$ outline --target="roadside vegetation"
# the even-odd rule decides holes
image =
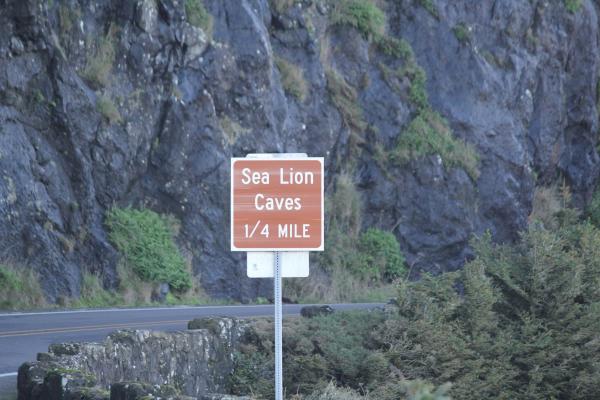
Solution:
[[[472,245],[476,257],[461,270],[435,277],[426,274],[418,281],[399,280],[396,287],[397,303],[380,310],[321,315],[310,319],[294,319],[286,321],[284,327],[284,382],[287,393],[295,393],[298,399],[477,399],[496,398],[519,399],[593,399],[598,393],[600,348],[597,333],[600,329],[600,227],[591,216],[596,212],[595,206],[583,215],[569,207],[570,197],[567,189],[540,188],[534,207],[530,225],[518,243],[511,245],[493,244],[490,233],[474,239]],[[252,393],[260,398],[272,399],[272,321],[259,319],[243,339],[242,351],[235,355],[236,369],[229,382],[234,393]],[[548,201],[548,196],[556,196],[558,202]]]
[[[285,280],[284,296],[306,303],[327,302],[376,302],[387,301],[395,295],[395,280],[406,278],[407,272],[404,256],[401,251],[399,243],[393,233],[374,227],[362,229],[362,200],[351,175],[344,173],[336,176],[334,191],[325,198],[325,209],[327,231],[325,241],[325,251],[315,256],[311,275],[307,278]]]
[[[332,400],[369,399],[376,400],[425,399],[444,400],[448,385],[435,389],[432,385],[419,381],[409,382],[397,376],[390,375],[390,364],[383,345],[379,340],[380,331],[388,317],[386,313],[379,311],[361,311],[357,312],[343,312],[325,316],[318,316],[311,319],[291,318],[284,321],[283,347],[284,351],[284,389],[290,398],[297,400]],[[251,327],[242,338],[242,350],[234,355],[234,371],[229,380],[230,393],[244,395],[250,394],[259,399],[273,399],[273,324],[271,319],[259,319],[252,322]]]
[[[167,283],[174,291],[182,292],[192,287],[191,275],[186,266],[185,261],[178,249],[173,237],[174,233],[167,224],[166,220],[156,213],[147,209],[138,210],[131,208],[113,208],[108,213],[106,221],[110,238],[122,255],[126,264],[142,279],[150,282]]]
[[[161,303],[170,305],[211,303],[210,299],[202,290],[192,276],[191,267],[184,258],[175,241],[179,228],[179,223],[173,216],[164,216],[148,209],[114,208],[107,213],[106,222],[109,232],[109,237],[120,253],[122,258],[117,268],[119,283],[117,290],[106,290],[102,284],[102,277],[89,273],[84,273],[80,298],[72,301],[71,307],[104,307],[128,305],[147,305],[155,303]]]
[[[46,306],[45,298],[36,273],[31,269],[24,267],[16,267],[5,264],[0,264],[0,310],[15,310],[39,308]]]

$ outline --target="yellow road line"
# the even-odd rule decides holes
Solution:
[[[135,323],[106,324],[104,325],[92,325],[72,327],[42,329],[25,331],[18,331],[0,332],[0,338],[11,337],[27,336],[60,333],[64,333],[88,331],[100,330],[107,329],[124,328],[144,326],[165,325],[171,325],[190,322],[188,318],[184,320],[156,321],[152,321]]]

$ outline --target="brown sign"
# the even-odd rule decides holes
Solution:
[[[231,162],[231,250],[238,251],[323,250],[323,215],[324,211],[323,196],[323,158],[233,158]]]

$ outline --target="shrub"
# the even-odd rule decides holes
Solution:
[[[462,272],[448,274],[435,278],[426,276],[419,282],[406,282],[402,284],[398,299],[400,310],[398,319],[388,321],[382,329],[382,341],[388,344],[390,360],[399,368],[409,364],[402,372],[409,378],[426,378],[439,383],[449,381],[454,382],[450,394],[456,398],[473,399],[491,398],[528,399],[556,398],[589,399],[597,397],[597,382],[600,377],[597,361],[600,357],[600,344],[596,338],[600,325],[600,231],[588,222],[561,225],[554,231],[535,224],[525,232],[521,243],[512,247],[493,245],[489,234],[473,242],[476,258],[465,266]],[[456,281],[459,277],[464,294],[460,296],[456,290]]]
[[[392,37],[386,36],[380,36],[377,40],[378,47],[384,54],[398,58],[407,61],[412,60],[414,56],[411,46],[403,39],[397,39]]]
[[[167,282],[175,291],[184,291],[192,287],[191,276],[173,238],[173,235],[164,219],[154,212],[146,209],[138,210],[127,208],[123,209],[113,208],[107,214],[106,223],[109,229],[109,237],[123,256],[126,263],[143,279],[153,282]]]
[[[587,213],[590,219],[595,226],[600,228],[600,188],[595,191],[592,200],[588,208]]]
[[[300,101],[304,101],[308,93],[308,87],[302,71],[298,66],[294,65],[279,57],[275,57],[275,62],[281,76],[282,85],[285,91]]]
[[[429,155],[439,155],[449,167],[458,167],[464,169],[473,180],[477,179],[479,175],[478,165],[479,161],[477,153],[472,146],[461,140],[454,138],[445,120],[437,113],[433,111],[426,111],[415,118],[401,135],[393,152],[392,159],[399,164],[406,164],[411,160],[420,158]]]
[[[349,269],[348,263],[355,260],[357,256],[356,249],[356,241],[359,233],[361,222],[361,202],[360,195],[351,176],[345,172],[337,176],[335,180],[335,188],[331,195],[326,198],[325,205],[328,218],[328,224],[327,234],[325,238],[325,250],[320,256],[320,264],[329,274],[334,274],[337,269],[345,275]]]
[[[426,89],[426,74],[423,69],[415,64],[411,64],[404,73],[410,77],[411,84],[409,92],[409,99],[416,108],[418,112],[423,112],[430,108]]]
[[[354,312],[341,312],[326,316],[321,316],[310,319],[301,318],[285,319],[284,324],[283,346],[284,352],[284,386],[287,393],[307,394],[324,387],[332,378],[339,384],[358,388],[360,383],[373,385],[384,380],[387,375],[388,362],[381,353],[372,348],[376,345],[372,342],[371,334],[384,320],[383,312],[356,311]],[[253,322],[242,338],[241,351],[234,356],[234,371],[230,378],[230,385],[234,394],[254,394],[260,398],[273,399],[273,324],[271,319],[260,319]]]
[[[28,268],[17,268],[6,265],[0,264],[0,309],[9,310],[40,308],[46,305],[44,294],[39,282],[39,276],[32,270]]]
[[[582,5],[582,1],[580,0],[564,0],[564,5],[568,12],[572,13],[576,13],[580,9]]]
[[[339,0],[334,3],[332,14],[332,24],[346,24],[352,26],[362,33],[365,38],[383,36],[385,25],[385,14],[370,0]]]
[[[108,84],[111,72],[115,59],[115,52],[114,41],[115,31],[114,26],[110,26],[108,33],[104,37],[100,38],[97,44],[95,53],[87,60],[87,64],[82,73],[82,76],[97,88],[105,86]]]
[[[336,387],[332,382],[326,388],[312,394],[306,397],[305,396],[305,400],[364,400],[365,398],[361,396],[356,392],[350,389],[344,388],[340,388]]]
[[[97,100],[96,106],[98,111],[110,124],[122,122],[122,118],[116,106],[112,100],[106,95],[101,95]]]
[[[438,18],[439,18],[439,13],[436,7],[433,2],[433,0],[418,0],[419,4],[429,12],[433,17]]]
[[[452,28],[452,30],[457,40],[461,43],[466,43],[470,41],[470,33],[469,28],[466,24],[462,23],[459,23]]]
[[[555,184],[550,186],[540,186],[535,188],[532,205],[532,211],[529,217],[529,221],[535,223],[541,223],[546,228],[551,229],[556,228],[558,223],[558,215],[563,209],[558,188]]]
[[[402,276],[406,273],[404,256],[401,252],[399,244],[395,236],[390,232],[386,232],[375,228],[371,228],[361,235],[358,245],[360,256],[361,269],[365,271],[369,275],[371,279],[391,281]]]
[[[194,26],[200,28],[209,36],[212,34],[212,29],[213,23],[212,16],[208,12],[203,4],[202,0],[185,0],[185,7],[187,18],[189,23]]]

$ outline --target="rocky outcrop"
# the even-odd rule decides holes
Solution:
[[[197,398],[202,399],[230,399],[224,395],[212,393],[227,393],[227,380],[233,368],[233,354],[237,348],[240,337],[245,331],[246,323],[228,318],[213,318],[196,322],[211,328],[167,333],[148,331],[119,331],[109,335],[102,343],[71,343],[51,345],[48,352],[39,354],[36,362],[25,363],[19,368],[18,383],[18,400],[61,400],[78,399],[135,400],[149,395],[171,399]]]
[[[439,155],[425,156],[402,165],[380,163],[376,148],[392,149],[415,114],[403,82],[392,84],[383,76],[383,67],[398,68],[400,61],[380,51],[367,37],[351,27],[331,24],[331,4],[324,0],[299,0],[278,11],[265,0],[205,0],[213,25],[203,29],[190,23],[182,0],[76,0],[54,1],[2,1],[0,17],[0,257],[30,265],[40,273],[49,300],[79,295],[82,266],[103,277],[106,287],[115,287],[118,255],[108,240],[103,217],[110,206],[144,206],[178,217],[182,223],[179,245],[189,253],[195,274],[211,295],[241,299],[268,294],[270,283],[246,278],[240,265],[243,256],[229,252],[228,196],[229,158],[252,152],[301,152],[326,156],[329,194],[337,172],[349,171],[362,196],[362,224],[394,231],[413,270],[437,272],[459,268],[471,254],[468,244],[471,235],[490,230],[497,241],[512,241],[526,225],[535,186],[563,179],[571,188],[575,205],[585,206],[598,178],[596,87],[599,55],[597,5],[590,0],[583,0],[580,9],[570,13],[561,1],[482,0],[386,1],[379,2],[386,13],[388,35],[407,40],[428,78],[426,88],[432,108],[447,119],[454,135],[473,145],[480,158],[478,178],[445,162]],[[327,71],[335,71],[355,90],[364,123],[357,135],[328,93]],[[300,69],[306,83],[306,97],[286,93],[275,60],[281,58]]]

